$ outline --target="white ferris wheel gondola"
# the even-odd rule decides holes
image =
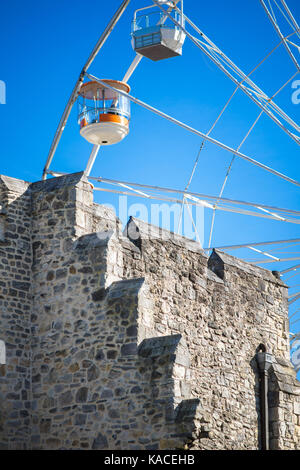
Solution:
[[[131,42],[136,55],[125,75],[122,82],[113,80],[100,80],[87,72],[131,0],[124,0],[107,25],[81,71],[60,120],[50,148],[43,172],[43,180],[47,179],[47,175],[60,176],[65,173],[50,171],[50,166],[73,106],[78,98],[79,104],[79,120],[81,136],[94,145],[84,173],[90,179],[94,179],[89,176],[100,147],[117,143],[123,140],[129,133],[130,109],[129,105],[131,101],[181,127],[203,139],[189,180],[184,192],[169,188],[145,187],[145,185],[109,180],[113,185],[120,185],[118,189],[94,188],[95,190],[113,192],[117,194],[125,194],[172,202],[180,202],[182,211],[186,204],[210,207],[213,211],[208,247],[210,251],[214,224],[215,211],[223,210],[249,216],[262,217],[282,222],[300,224],[295,211],[279,209],[261,204],[242,203],[254,206],[254,210],[250,211],[239,208],[223,206],[229,201],[223,198],[223,193],[235,156],[239,157],[286,181],[300,187],[300,182],[242,153],[240,149],[261,117],[266,115],[295,142],[300,145],[300,129],[298,124],[292,119],[274,102],[274,98],[291,82],[299,71],[299,63],[292,47],[299,49],[299,45],[293,42],[299,37],[299,26],[284,0],[281,0],[282,9],[275,0],[260,1],[279,37],[280,41],[250,73],[246,74],[209,39],[183,12],[183,0],[153,0],[153,5],[136,10],[132,25]],[[208,133],[201,132],[130,95],[130,87],[126,84],[144,56],[156,61],[181,55],[184,42],[186,37],[203,53],[237,86],[210,129]],[[215,197],[211,204],[199,199],[199,194],[193,196],[188,190],[198,163],[200,153],[206,141],[210,142],[231,153],[233,157],[227,171],[219,196]],[[260,108],[260,113],[237,148],[233,148],[211,137],[210,134],[239,89]],[[295,73],[270,97],[249,78],[282,43],[296,67]],[[269,259],[247,261],[256,264],[293,261],[300,257],[281,258],[266,251],[258,249],[256,245],[266,243],[252,243],[244,245],[250,249]],[[272,5],[272,1],[289,24],[290,34],[282,33],[279,22],[275,17]],[[169,198],[160,194],[152,194],[151,190],[182,193],[182,199]],[[300,291],[290,295],[289,305],[293,305],[300,297]],[[300,270],[300,265],[296,265],[279,272],[281,276],[290,271]],[[145,15],[138,12],[157,7]],[[197,36],[189,32],[191,27]],[[289,317],[294,317],[300,308]],[[298,271],[290,277],[300,275]],[[129,189],[129,194],[123,191]],[[233,246],[223,248],[233,249]],[[86,78],[91,81],[85,83]],[[270,243],[283,243],[274,241]]]
[[[118,143],[126,137],[129,133],[130,111],[130,101],[124,95],[117,92],[119,90],[126,94],[130,92],[130,86],[123,82],[114,80],[103,80],[103,83],[114,87],[116,92],[95,81],[91,81],[84,83],[81,87],[78,100],[79,110],[78,120],[80,127],[80,134],[89,142],[95,145],[110,145]]]
[[[151,5],[135,11],[132,26],[132,47],[137,53],[154,61],[161,60],[182,55],[182,49],[186,36],[181,27],[175,25],[163,11],[157,11],[157,5]],[[181,10],[175,10],[177,2],[163,1],[159,1],[158,4],[169,6],[168,11],[171,16],[174,16],[175,20],[182,26],[184,26],[183,1],[181,1]],[[151,8],[153,11],[138,16],[138,13]]]

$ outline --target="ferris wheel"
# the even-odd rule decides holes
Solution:
[[[204,207],[212,211],[212,216],[208,244],[204,248],[207,252],[211,250],[216,214],[220,211],[239,214],[271,220],[275,220],[279,223],[300,224],[300,211],[261,203],[225,198],[223,194],[235,160],[241,159],[297,187],[300,183],[291,175],[287,175],[242,152],[241,149],[263,115],[267,117],[292,140],[294,145],[300,145],[300,127],[276,102],[277,95],[295,79],[300,71],[300,28],[294,15],[285,0],[258,0],[278,37],[278,42],[250,72],[246,73],[239,67],[185,14],[183,0],[168,1],[162,0],[152,0],[151,4],[134,11],[131,30],[131,46],[135,52],[135,56],[122,80],[99,78],[89,73],[90,67],[119,20],[130,3],[130,0],[124,0],[109,22],[79,75],[60,121],[50,149],[43,173],[43,180],[49,175],[56,177],[65,173],[50,169],[58,145],[74,104],[78,101],[78,124],[80,135],[93,146],[85,168],[85,176],[95,185],[94,190],[105,191],[105,185],[115,187],[115,193],[168,202],[178,202],[181,206],[181,216],[184,207],[197,206]],[[130,133],[131,102],[201,138],[201,144],[188,180],[182,190],[119,180],[90,176],[94,163],[101,148],[121,142]],[[188,40],[234,83],[234,89],[207,133],[197,129],[187,123],[180,121],[134,96],[128,82],[144,57],[155,62],[183,55],[185,44]],[[291,338],[292,358],[296,371],[300,370],[300,335],[295,324],[300,321],[298,303],[300,299],[300,292],[297,288],[297,278],[300,274],[300,257],[297,248],[300,244],[300,238],[295,239],[251,241],[237,245],[223,245],[215,248],[233,253],[242,248],[259,255],[260,259],[246,260],[256,265],[263,266],[272,263],[290,265],[274,273],[288,283],[291,292],[289,296]],[[232,101],[237,92],[241,92],[257,106],[259,113],[238,146],[233,148],[210,135]],[[212,144],[228,152],[232,157],[219,192],[214,196],[190,191],[190,187],[199,162],[200,155],[207,141]],[[270,96],[255,83],[251,77],[278,48],[283,48],[294,67],[293,75]]]

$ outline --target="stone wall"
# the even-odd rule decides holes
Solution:
[[[270,414],[269,418],[270,440],[270,448],[275,450],[284,449],[286,450],[299,449],[300,435],[300,390],[299,383],[296,378],[296,373],[290,362],[285,360],[280,357],[275,357],[273,367],[270,375],[269,388],[269,408]]]
[[[111,211],[94,203],[92,187],[81,173],[30,184],[2,177],[0,201],[5,227],[4,241],[0,241],[1,292],[0,337],[6,345],[6,364],[0,367],[0,444],[2,448],[51,449],[257,449],[260,445],[259,379],[255,355],[260,343],[276,357],[270,378],[269,394],[271,446],[278,449],[299,447],[299,385],[289,362],[289,337],[287,315],[287,287],[270,272],[216,251],[208,258],[196,243],[131,218],[122,235],[120,222]]]
[[[30,318],[32,301],[31,284],[32,251],[31,244],[31,200],[27,192],[29,184],[12,178],[0,176],[0,215],[1,223],[0,252],[0,340],[5,343],[2,347],[5,351],[4,363],[0,365],[0,448],[28,448],[30,442],[31,404],[30,386],[31,378],[31,345]]]
[[[203,424],[199,432],[199,437],[192,444],[192,449],[254,449],[259,447],[259,386],[258,373],[255,356],[258,347],[262,342],[268,351],[285,360],[289,360],[289,336],[287,316],[287,289],[281,281],[268,271],[243,262],[231,256],[214,251],[209,258],[193,243],[176,236],[171,236],[144,223],[132,218],[125,231],[135,245],[140,247],[140,259],[135,259],[129,254],[126,258],[125,266],[126,276],[143,275],[155,302],[153,312],[156,335],[182,334],[186,340],[191,356],[191,396],[200,398],[203,415],[201,419]],[[295,435],[293,445],[297,445],[298,439]],[[273,440],[273,446],[279,445]]]

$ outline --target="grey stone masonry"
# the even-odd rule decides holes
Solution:
[[[93,188],[82,172],[29,184],[3,175],[0,180],[0,449],[134,449],[260,449],[260,414],[259,377],[255,354],[262,343],[274,358],[269,380],[270,444],[273,449],[300,449],[300,388],[289,360],[289,342],[287,288],[275,274],[215,250],[209,258],[197,243],[131,217],[122,234],[121,223],[110,209],[93,203]]]
[[[0,248],[0,340],[4,342],[5,357],[0,367],[0,448],[13,448],[26,449],[30,444],[31,408],[31,394],[30,390],[31,376],[31,339],[30,320],[32,301],[31,269],[32,265],[31,220],[31,199],[28,193],[29,184],[12,178],[0,176],[1,231]]]

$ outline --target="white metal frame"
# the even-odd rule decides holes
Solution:
[[[184,14],[185,21],[196,31],[200,38],[196,38],[189,33],[186,28],[181,25],[155,0],[153,0],[154,3],[182,30],[190,40],[216,64],[246,95],[255,103],[286,133],[300,146],[300,127],[265,93],[214,44],[188,17]],[[279,117],[285,121],[285,125],[280,121]],[[238,77],[243,80],[239,83]],[[288,124],[290,128],[287,127]]]
[[[237,148],[238,152],[244,144],[263,114],[263,111],[261,111],[253,123],[243,139]],[[223,184],[220,191],[219,196],[220,198],[223,195],[228,178],[235,160],[236,156],[233,156],[226,173]],[[215,210],[214,210],[211,223],[211,226],[209,238],[209,246],[211,246],[212,237],[213,233],[215,218]],[[274,94],[272,98],[273,98],[289,84],[294,78],[297,74],[297,71],[284,85],[280,87],[278,91]]]
[[[237,85],[235,89],[217,117],[207,134],[208,136],[212,132],[232,100],[235,95],[239,89]],[[203,140],[198,153],[195,161],[193,167],[189,180],[185,188],[187,191],[191,183],[196,170],[201,152],[203,150],[205,141]],[[248,75],[249,78],[278,48],[282,44],[281,40],[252,70]],[[235,155],[231,161],[226,173],[224,182],[220,191],[219,196],[221,197],[224,191],[235,157]],[[237,149],[239,151],[242,145],[243,145],[257,123],[260,118],[263,114],[262,110],[241,143]],[[214,226],[215,218],[215,210],[213,213],[209,238],[209,246],[211,245],[212,235]],[[297,74],[297,71],[273,96],[272,98],[278,94]],[[179,226],[178,227],[178,233],[180,229],[181,218],[184,204],[184,197],[182,203]],[[295,31],[288,36],[289,37],[295,34]]]
[[[294,55],[290,46],[300,47],[289,39],[293,35],[300,39],[299,26],[284,0],[269,0],[269,6],[272,1],[278,6],[277,1],[280,1],[283,9],[279,9],[289,21],[292,31],[289,35],[284,36],[272,10],[267,8],[265,0],[260,1],[280,39],[280,43],[247,75],[230,60],[187,16],[183,15],[183,0],[181,4],[181,13],[186,22],[196,33],[197,37],[190,34],[184,25],[177,22],[170,14],[172,7],[165,9],[157,0],[153,0],[153,4],[160,8],[165,13],[165,18],[169,17],[202,52],[206,54],[221,71],[235,83],[236,88],[215,122],[207,134],[203,133],[130,95],[125,94],[130,100],[161,117],[197,135],[203,139],[200,149],[193,167],[191,175],[184,191],[173,189],[94,177],[89,176],[100,147],[94,145],[85,170],[85,173],[89,180],[100,183],[101,187],[95,187],[94,190],[137,196],[145,198],[181,203],[181,208],[185,203],[195,229],[190,206],[197,205],[204,206],[213,210],[213,222],[216,210],[225,211],[296,224],[300,224],[300,212],[295,210],[278,208],[260,204],[223,198],[223,192],[234,161],[237,156],[299,187],[299,182],[241,153],[240,149],[263,114],[268,115],[295,143],[300,144],[300,127],[274,102],[274,98],[300,71],[299,63]],[[209,136],[238,89],[242,91],[261,109],[260,113],[236,150]],[[226,174],[219,196],[209,196],[188,191],[198,163],[200,154],[206,141],[210,142],[231,153],[233,157]],[[282,43],[296,67],[296,73],[271,97],[267,96],[249,77]],[[81,85],[86,77],[93,80],[97,81],[108,88],[115,89],[88,73],[88,69],[129,4],[130,0],[124,0],[104,31],[81,72],[70,97],[61,119],[51,146],[43,174],[44,180],[48,174],[59,177],[62,173],[50,171],[50,166],[72,108],[77,98]],[[272,255],[272,250],[268,250],[257,248],[265,245],[284,244],[292,245],[300,242],[299,239],[270,242],[263,242],[220,247],[218,248],[229,250],[246,247],[265,258],[257,260],[250,260],[252,264],[278,263],[299,260],[300,256],[280,256],[284,251]],[[124,76],[123,81],[127,82],[131,77],[142,59],[141,55],[137,54]],[[286,281],[300,274],[300,264],[279,271],[281,276],[293,272],[292,276],[288,277]],[[289,304],[292,305],[300,299],[300,292],[289,294]],[[119,189],[102,188],[103,184],[114,185]],[[169,193],[182,195],[182,199],[170,197]],[[210,250],[213,227],[212,221],[209,246],[206,250]],[[252,211],[245,210],[244,206],[252,206]],[[174,2],[174,8],[178,11],[177,0]],[[300,309],[291,314],[290,318],[295,316]],[[199,236],[196,230],[196,239],[200,242]],[[300,334],[291,336],[300,338]]]
[[[100,177],[88,176],[89,181],[116,186],[123,188],[130,189],[131,193],[121,190],[117,190],[106,188],[94,187],[94,191],[110,192],[132,196],[138,194],[149,199],[169,201],[171,202],[182,203],[182,200],[167,196],[163,193],[176,195],[176,194],[191,200],[190,204],[203,206],[214,210],[216,201],[219,201],[217,210],[268,219],[287,223],[300,224],[300,211],[292,209],[282,208],[259,203],[232,199],[216,196],[207,195],[202,193],[198,193],[172,188],[161,187],[157,186],[117,180]],[[48,170],[48,174],[55,176],[62,176],[67,174],[61,172]],[[243,209],[244,206],[252,208],[252,211]],[[265,213],[255,212],[258,210]]]
[[[61,137],[73,106],[77,99],[79,91],[84,79],[84,76],[117,23],[127,7],[130,1],[131,0],[124,0],[103,33],[83,69],[82,70],[70,97],[59,124],[49,152],[45,167],[43,173],[43,179],[45,180],[49,171],[50,166]],[[100,146],[94,145],[89,158],[85,171],[88,176],[91,171],[96,158],[100,150]],[[139,64],[142,58],[141,54],[136,54],[135,58],[124,76],[123,81],[127,82],[130,78]],[[173,1],[174,6],[180,1],[181,3],[182,19],[183,17],[183,0],[178,0]],[[168,11],[170,11],[174,8],[169,8]]]
[[[97,82],[105,87],[110,89],[126,97],[131,101],[167,120],[183,128],[188,131],[197,135],[210,142],[235,155],[277,176],[297,186],[300,186],[300,182],[297,181],[287,176],[240,152],[217,140],[200,131],[195,129],[188,125],[178,120],[155,108],[135,97],[129,94],[123,92],[114,88],[93,75],[86,73],[85,76],[92,80]]]
[[[261,265],[273,263],[285,263],[300,260],[300,256],[279,257],[271,254],[274,250],[256,248],[259,247],[271,247],[275,245],[288,245],[289,247],[300,244],[300,239],[290,239],[286,240],[281,240],[261,242],[245,243],[247,244],[229,245],[216,247],[215,249],[223,251],[229,251],[241,249],[248,249],[256,252],[265,257],[259,260],[245,259],[245,261],[255,265]],[[283,282],[287,283],[288,281],[289,292],[299,286],[289,282],[291,278],[300,275],[300,263],[281,270],[278,274],[284,278],[287,273],[295,272],[292,276],[285,278]],[[288,303],[290,312],[289,317],[290,324],[291,326],[300,321],[300,318],[295,321],[291,322],[291,319],[295,317],[300,311],[300,307],[293,312],[290,307],[300,300],[300,292],[299,290],[288,295]],[[203,249],[206,251],[211,251],[210,247]],[[291,255],[294,253],[290,251],[287,253]],[[286,251],[280,252],[286,254]],[[295,334],[290,337],[294,338]],[[298,335],[300,340],[300,332]]]
[[[300,71],[300,65],[292,51],[289,45],[290,42],[286,39],[282,33],[278,22],[276,19],[273,8],[271,6],[271,2],[273,1],[274,7],[277,7],[277,11],[279,11],[280,16],[285,18],[289,23],[294,32],[299,33],[299,26],[296,21],[289,8],[284,0],[280,0],[283,8],[288,16],[288,19],[285,15],[283,10],[281,9],[276,0],[267,0],[269,1],[269,8],[264,0],[259,0],[269,19],[271,23],[279,37],[282,41],[287,52],[299,73]],[[300,46],[294,45],[298,48]]]
[[[174,7],[194,29],[200,35],[201,39],[206,41],[206,48],[199,44],[199,39],[196,39],[187,32],[183,25],[178,23],[169,13],[173,8],[164,9],[160,2],[153,0],[154,5],[158,6],[163,12],[166,18],[168,17],[179,27],[183,30],[188,37],[216,63],[215,59],[210,55],[213,50],[213,54],[218,53],[243,80],[239,83],[234,77],[229,75],[237,85],[237,89],[242,89],[247,95],[250,89],[245,90],[244,82],[251,86],[254,96],[250,94],[250,98],[256,102],[261,107],[262,111],[270,115],[276,123],[277,118],[266,109],[266,103],[270,105],[298,131],[300,131],[299,126],[295,123],[281,110],[275,104],[272,98],[267,97],[249,78],[250,74],[247,76],[215,46],[183,13],[183,2],[181,2],[181,10],[178,9],[177,4],[180,0],[173,1]],[[69,100],[60,122],[53,141],[43,173],[43,179],[46,179],[56,149],[60,139],[73,105],[78,96],[78,92],[83,82],[85,76],[88,76],[87,71],[106,40],[117,22],[125,10],[130,0],[122,2],[121,6],[115,14],[102,35],[94,49],[81,73]],[[148,109],[150,109],[163,117],[167,118],[173,122],[199,135],[205,139],[218,145],[222,148],[231,152],[236,156],[243,158],[260,167],[295,184],[299,185],[299,183],[262,164],[219,142],[214,139],[210,139],[208,134],[201,133],[161,112],[158,111],[148,105]],[[125,75],[123,80],[128,81],[143,57],[137,54]],[[91,153],[85,172],[89,175],[100,148],[99,146],[94,146]],[[290,135],[300,144],[300,136]],[[263,106],[258,102],[262,97],[266,101]],[[131,99],[138,104],[143,105],[141,101],[137,100]],[[228,72],[222,67],[221,68],[228,76]],[[286,41],[286,38],[282,37],[281,42]],[[144,107],[147,106],[144,102]]]
[[[56,150],[70,114],[73,106],[77,99],[80,88],[84,80],[85,74],[93,62],[106,41],[117,23],[123,14],[129,4],[130,0],[124,0],[108,24],[89,57],[81,72],[69,99],[60,121],[53,140],[44,169],[43,174],[44,181],[47,177],[48,171],[54,156]],[[95,149],[93,149],[93,150],[95,154]]]

